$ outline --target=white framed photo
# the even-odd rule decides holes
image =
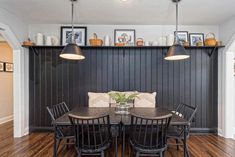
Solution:
[[[135,44],[135,30],[133,29],[115,29],[114,34],[114,40],[115,38],[114,43],[117,44],[123,44],[125,46],[134,46]]]
[[[86,45],[87,35],[87,27],[74,27],[74,35],[75,43],[80,46],[84,46]],[[68,45],[67,44],[72,42],[72,27],[64,26],[62,26],[61,29],[61,45],[66,46],[64,45]]]
[[[188,31],[177,31],[177,33],[176,35],[176,31],[174,32],[175,36],[179,37],[178,38],[181,45],[182,43],[182,45],[186,42],[188,42]]]

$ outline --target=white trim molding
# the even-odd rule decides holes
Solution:
[[[3,124],[9,122],[13,120],[13,115],[9,115],[11,116],[8,116],[0,118],[0,124]]]
[[[27,130],[29,124],[28,121],[28,108],[29,104],[28,99],[29,95],[28,86],[29,79],[28,70],[28,50],[22,48],[21,43],[20,43],[15,35],[8,26],[2,23],[0,23],[0,32],[12,48],[13,50],[13,61],[14,65],[13,80],[13,102],[14,132],[14,137],[20,137],[24,136],[27,132],[24,131]]]
[[[227,46],[219,54],[219,65],[218,70],[219,68],[218,74],[219,78],[218,79],[218,92],[218,135],[222,136],[226,138],[234,138],[235,132],[234,128],[235,126],[235,102],[234,95],[235,91],[234,87],[234,78],[233,73],[234,63],[233,58],[234,60],[235,46],[235,35],[234,35]]]

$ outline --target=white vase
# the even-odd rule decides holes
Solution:
[[[104,46],[111,46],[111,39],[107,34],[104,38]]]
[[[44,45],[44,35],[41,33],[37,33],[36,38],[36,45],[40,45],[38,46],[43,45]]]

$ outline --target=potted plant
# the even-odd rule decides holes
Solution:
[[[117,104],[116,107],[116,113],[119,114],[127,114],[131,113],[129,111],[130,106],[129,103],[134,101],[135,98],[138,98],[138,93],[135,93],[128,95],[126,93],[114,92],[110,92],[109,95]]]

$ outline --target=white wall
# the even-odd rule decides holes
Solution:
[[[158,39],[159,37],[174,33],[175,27],[174,25],[86,25],[88,30],[87,35],[88,41],[90,37],[91,39],[93,33],[97,33],[98,37],[102,39],[103,39],[105,35],[109,35],[112,39],[113,42],[114,34],[114,29],[135,29],[136,31],[136,38],[144,38],[145,41],[153,41]],[[31,24],[33,25],[29,25],[29,37],[33,40],[35,39],[35,35],[40,32],[44,34],[45,35],[56,35],[59,39],[60,35],[60,27],[66,25],[58,24]],[[218,26],[212,25],[195,25],[191,26],[180,26],[179,29],[183,31],[188,31],[192,33],[204,33],[213,32],[215,33],[217,38],[219,35],[219,31]],[[78,26],[83,26],[81,25],[75,25]]]
[[[3,123],[13,120],[13,73],[11,72],[0,72],[0,124]],[[13,51],[11,47],[5,42],[0,42],[0,61],[4,62],[13,63]]]
[[[235,33],[235,15],[234,17],[226,21],[219,25],[219,32],[220,40],[222,40],[225,44],[229,43],[230,40]]]

